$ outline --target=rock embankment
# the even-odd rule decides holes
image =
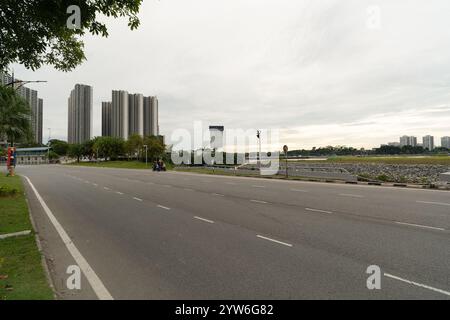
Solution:
[[[301,163],[289,164],[290,167],[295,167],[296,169],[307,168],[316,168],[322,170],[330,170],[330,171],[343,169],[350,173],[363,178],[388,182],[407,183],[415,183],[424,184],[437,183],[439,180],[439,174],[450,171],[450,166],[446,165],[418,164],[394,164],[372,163],[327,163]]]

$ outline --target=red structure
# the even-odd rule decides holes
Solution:
[[[16,148],[14,147],[9,147],[7,151],[7,163],[8,175],[10,176],[14,176],[14,169],[16,162]]]

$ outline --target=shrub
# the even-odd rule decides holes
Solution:
[[[19,194],[19,190],[17,188],[13,188],[8,186],[0,186],[0,197],[5,197],[14,196]]]

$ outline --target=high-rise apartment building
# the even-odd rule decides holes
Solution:
[[[152,96],[148,97],[144,97],[144,135],[149,136],[159,136],[159,109],[158,100],[156,96]]]
[[[417,147],[417,138],[413,136],[403,136],[401,137],[400,138],[400,147],[409,146]]]
[[[124,91],[112,91],[112,102],[111,125],[111,135],[115,137],[119,137],[124,139],[124,140],[128,139],[129,131],[129,103],[128,92]]]
[[[450,137],[448,136],[446,136],[441,138],[441,147],[443,147],[449,149],[450,149]]]
[[[75,143],[82,143],[91,139],[92,127],[92,114],[93,92],[93,88],[87,85],[77,84],[71,92],[68,102],[68,142],[72,144]]]
[[[145,97],[141,94],[129,94],[125,91],[112,91],[112,103],[104,102],[102,105],[102,136],[109,136],[120,137],[126,140],[130,135],[137,134],[142,136],[159,135],[158,106],[158,99],[155,97]]]
[[[129,135],[138,134],[144,137],[144,104],[143,99],[144,99],[142,94],[129,94],[128,98],[129,106]]]
[[[13,86],[21,97],[25,99],[29,106],[31,111],[30,124],[33,136],[33,141],[36,143],[42,144],[43,124],[43,100],[38,98],[38,92],[29,88],[22,86],[20,82],[13,84]],[[5,86],[15,81],[21,81],[14,78],[6,73],[0,73],[0,84]]]
[[[432,151],[434,148],[434,137],[429,135],[423,137],[423,148],[427,150]]]
[[[111,126],[112,114],[112,103],[110,102],[102,102],[102,136],[112,136]]]

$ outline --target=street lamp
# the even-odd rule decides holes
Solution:
[[[148,145],[144,145],[145,149],[146,164],[146,168],[148,165],[148,156],[147,158],[148,150]]]
[[[50,163],[50,148],[51,132],[51,128],[48,128],[49,133],[48,142],[48,163]]]
[[[257,130],[258,147],[258,155],[257,160],[258,158],[258,166],[260,171],[261,169],[261,130]]]
[[[7,84],[6,86],[10,86],[14,89],[17,90],[21,88],[23,86],[30,83],[47,83],[47,81],[38,80],[34,81],[26,81],[16,80],[14,76],[14,71],[12,74],[12,81]],[[15,84],[20,84],[15,89],[14,86]]]

